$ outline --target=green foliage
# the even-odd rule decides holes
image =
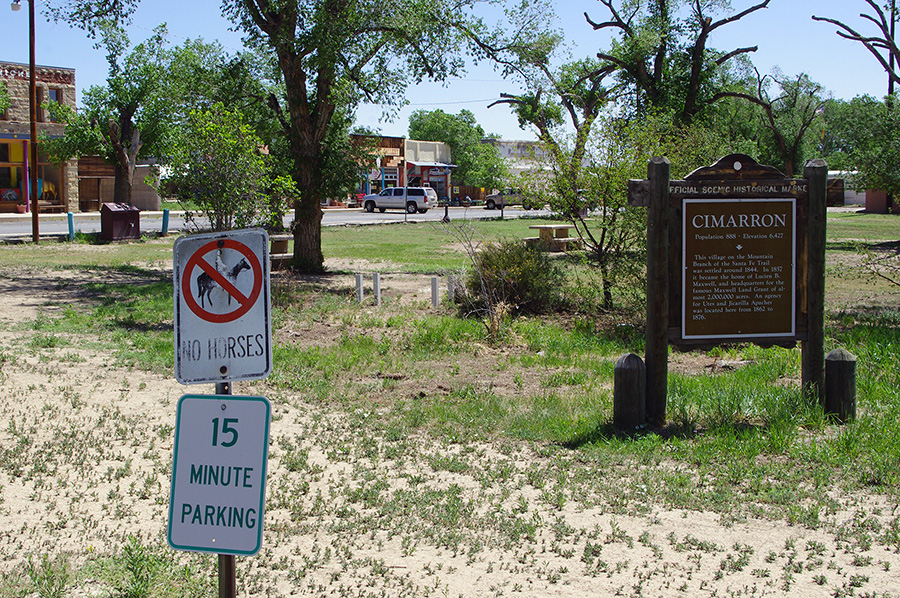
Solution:
[[[150,550],[141,543],[140,539],[134,536],[129,536],[118,559],[122,569],[122,577],[116,580],[115,586],[116,596],[123,598],[148,598],[153,595],[153,588],[159,565]]]
[[[169,66],[165,44],[166,26],[157,27],[150,38],[129,50],[130,43],[123,29],[108,21],[103,21],[97,24],[102,40],[96,47],[104,47],[107,53],[108,73],[105,86],[92,86],[83,95],[81,111],[76,115],[70,110],[60,110],[56,116],[66,123],[66,135],[57,139],[42,139],[42,145],[53,161],[60,162],[82,155],[100,155],[116,167],[115,201],[130,201],[134,165],[139,157],[162,155],[167,147],[172,116],[172,105],[166,93],[166,71]]]
[[[34,590],[39,598],[64,598],[67,593],[67,588],[70,582],[69,564],[64,556],[52,559],[44,553],[36,564],[29,556],[25,569]]]
[[[830,168],[858,171],[846,182],[857,190],[881,189],[894,194],[900,194],[900,173],[895,166],[900,160],[900,107],[895,99],[889,97],[883,102],[868,96],[860,96],[848,102],[833,100],[825,104],[825,127],[823,139],[823,151]]]
[[[503,303],[523,313],[542,313],[556,307],[559,301],[558,290],[562,281],[562,275],[558,267],[550,260],[548,253],[527,246],[520,242],[507,241],[487,244],[477,253],[475,268],[469,275],[466,282],[469,293],[476,297],[489,297],[492,305]]]
[[[821,119],[817,118],[819,108],[824,100],[821,85],[812,81],[803,73],[794,78],[787,78],[777,72],[773,75],[759,78],[755,95],[759,108],[758,160],[762,163],[776,165],[790,178],[802,172],[802,167],[806,160],[813,158],[816,138],[820,137]]]
[[[387,6],[380,0],[362,0],[348,4],[323,0],[225,0],[222,12],[247,33],[249,44],[267,50],[274,71],[278,72],[283,95],[268,98],[280,126],[287,167],[301,195],[296,206],[295,235],[305,236],[307,242],[295,244],[293,266],[310,271],[322,271],[324,259],[321,249],[321,204],[338,187],[350,187],[357,168],[348,169],[343,149],[354,106],[363,99],[391,107],[402,104],[405,85],[425,78],[442,79],[461,70],[462,62],[457,49],[461,38],[457,27],[448,27],[448,20],[465,20],[459,8],[444,0],[398,0]]]
[[[474,114],[467,110],[461,110],[458,115],[450,115],[439,109],[432,111],[417,110],[410,115],[408,134],[411,139],[427,141],[438,141],[446,143],[450,146],[453,164],[458,167],[454,169],[453,178],[455,183],[483,187],[490,189],[502,187],[505,183],[508,169],[496,146],[481,143],[486,136],[483,128],[477,124]]]
[[[5,113],[11,106],[11,100],[8,91],[7,83],[4,81],[0,81],[0,114]]]
[[[727,71],[749,48],[720,51],[709,47],[709,37],[713,30],[746,17],[766,5],[758,4],[743,12],[733,11],[730,2],[717,1],[696,2],[689,11],[683,9],[680,0],[659,0],[645,3],[622,0],[617,3],[611,0],[603,3],[609,13],[608,18],[595,19],[595,30],[612,30],[615,36],[608,51],[601,51],[598,56],[613,66],[617,78],[625,89],[626,99],[622,106],[627,115],[638,117],[653,111],[672,112],[678,125],[691,124],[694,119],[722,97],[718,93],[728,88]]]
[[[96,37],[104,22],[113,22],[121,24],[129,23],[131,15],[137,6],[140,0],[68,0],[64,2],[49,2],[45,4],[45,11],[50,19],[66,22],[72,26],[85,30],[91,38]]]
[[[242,120],[240,115],[228,111],[220,104],[216,104],[207,111],[192,111],[189,115],[174,151],[169,161],[172,173],[169,181],[178,194],[196,202],[210,222],[212,230],[219,231],[248,227],[258,222],[264,210],[262,189],[266,176],[266,166],[260,151],[262,142]],[[288,191],[282,184],[278,191],[283,194]]]

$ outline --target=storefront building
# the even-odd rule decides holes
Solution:
[[[358,188],[359,195],[378,193],[386,187],[407,186],[422,186],[434,188],[440,200],[448,200],[451,184],[451,154],[449,145],[443,142],[419,141],[398,137],[371,137],[353,135],[354,141],[359,144],[374,144],[374,150],[377,156],[376,163],[366,170]]]
[[[31,195],[29,188],[30,143],[29,65],[0,61],[0,87],[4,87],[10,101],[9,107],[0,114],[0,213],[29,211]],[[38,147],[37,179],[40,212],[57,212],[78,211],[78,178],[76,161],[72,160],[62,165],[50,163]],[[42,106],[45,102],[54,101],[75,109],[75,69],[56,67],[36,66],[37,116],[37,135],[60,136],[64,133],[64,125],[53,121],[52,114]]]

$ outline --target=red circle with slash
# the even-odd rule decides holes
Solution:
[[[261,264],[253,251],[243,243],[230,239],[221,239],[212,241],[200,247],[189,259],[184,269],[182,277],[182,295],[191,312],[206,321],[214,323],[226,323],[234,321],[247,313],[255,304],[262,290],[263,276]],[[249,295],[244,295],[228,278],[205,259],[206,254],[224,248],[236,250],[244,256],[251,267],[253,275],[253,285]],[[194,268],[200,268],[232,298],[237,301],[238,306],[235,310],[221,314],[213,313],[200,306],[191,293],[191,281]]]

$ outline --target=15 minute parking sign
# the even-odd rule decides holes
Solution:
[[[262,541],[264,506],[271,403],[264,397],[221,395],[185,395],[178,401],[168,527],[168,542],[174,549],[237,555],[253,555],[259,551]]]
[[[175,346],[175,377],[182,384],[260,379],[267,376],[272,366],[269,275],[268,234],[260,228],[219,233],[191,235],[176,240],[173,251]]]

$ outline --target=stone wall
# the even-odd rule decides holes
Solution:
[[[30,139],[30,114],[29,91],[30,78],[29,65],[0,61],[0,81],[5,82],[11,105],[4,120],[0,119],[0,138],[9,139]],[[75,110],[76,102],[75,69],[66,68],[37,66],[35,74],[37,96],[40,104],[47,100],[51,89],[61,95],[62,103]],[[78,211],[78,180],[77,161],[71,160],[62,166],[61,181],[64,181],[65,188],[59,190],[70,211]],[[50,116],[49,112],[39,108],[38,112],[37,135],[62,136],[66,127],[59,123],[49,122]]]

